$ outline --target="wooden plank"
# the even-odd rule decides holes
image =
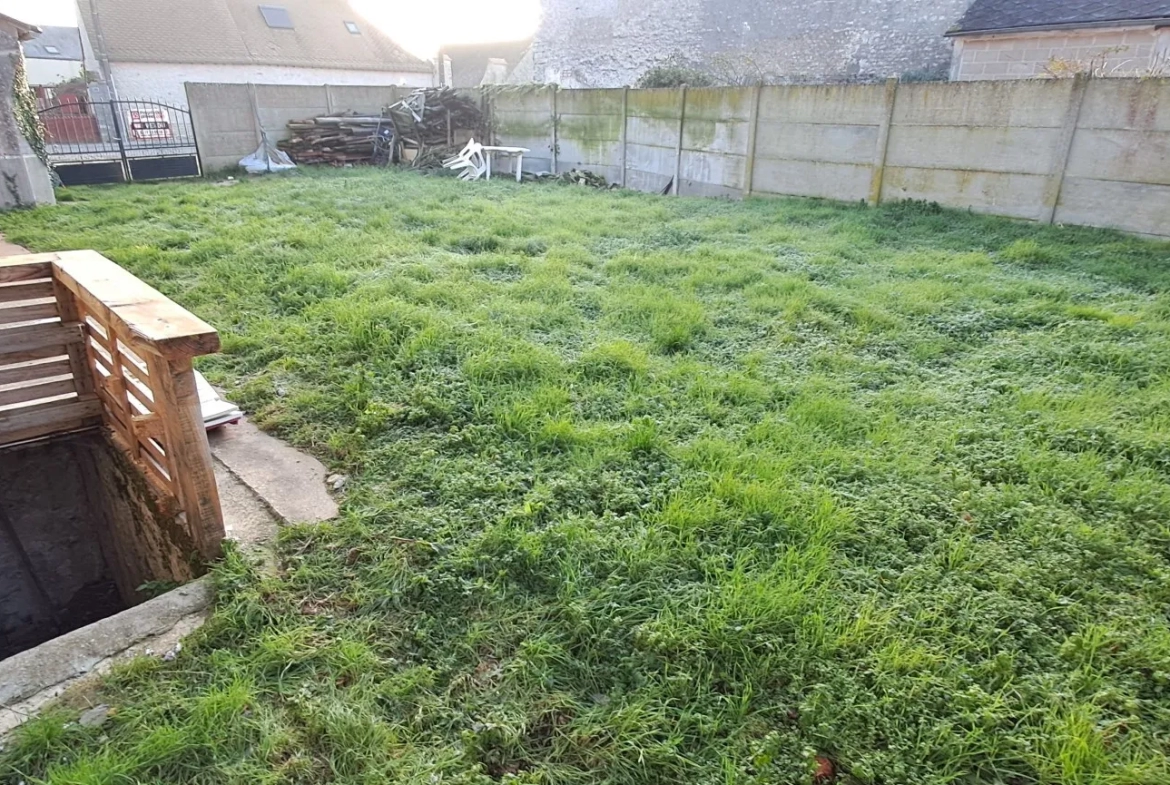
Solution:
[[[55,356],[47,360],[39,360],[0,367],[0,386],[67,374],[72,371],[68,357]]]
[[[168,457],[153,439],[149,438],[140,438],[139,445],[143,452],[152,459],[159,469],[160,479],[164,480],[170,485],[170,480],[168,468],[169,464]]]
[[[141,385],[130,377],[126,376],[123,381],[125,388],[130,395],[138,401],[141,406],[149,412],[154,412],[154,404],[152,399],[143,390]]]
[[[212,561],[220,556],[224,527],[209,445],[200,407],[193,368],[189,358],[168,361],[156,356],[147,357],[152,379],[156,409],[162,422],[173,476],[176,480],[179,502],[186,515],[191,536],[205,558]]]
[[[155,412],[147,415],[136,415],[132,417],[135,432],[139,439],[144,439],[152,438],[163,442],[164,437],[161,420]]]
[[[0,363],[6,367],[31,361],[67,356],[67,347],[63,345],[54,346],[50,345],[36,349],[18,352],[6,353],[0,347]]]
[[[14,359],[6,355],[19,355],[51,347],[72,345],[81,341],[83,336],[81,326],[75,323],[47,323],[0,329],[0,362],[9,363],[22,361]],[[39,359],[35,357],[28,357],[24,359]]]
[[[94,370],[89,358],[88,349],[88,341],[76,344],[72,344],[67,347],[72,373],[76,381],[78,398],[87,399],[95,397],[95,385]],[[58,282],[53,281],[54,296],[62,321],[68,323],[81,323],[81,313],[75,296]]]
[[[55,318],[59,316],[58,307],[55,300],[50,299],[43,301],[4,307],[0,307],[0,325]]]
[[[168,359],[189,358],[217,352],[220,348],[218,333],[209,325],[114,263],[93,251],[60,252],[54,262],[55,278],[77,296],[81,303],[101,321],[109,323],[120,337],[124,335],[132,349],[143,354],[154,354]]]
[[[117,406],[114,400],[105,389],[98,387],[95,391],[99,401],[103,404],[103,415],[105,424],[109,426],[112,431],[122,436],[128,446],[133,436],[131,428],[127,425],[126,416]]]
[[[0,261],[0,283],[13,283],[48,278],[52,277],[52,265],[49,259],[25,256],[15,256]],[[55,258],[54,254],[48,258]]]
[[[15,388],[0,390],[0,407],[29,402],[76,393],[76,386],[72,375],[23,383]]]
[[[11,444],[30,440],[53,434],[69,432],[101,424],[101,407],[97,400],[74,401],[56,402],[9,411],[0,412],[0,444]]]
[[[115,431],[111,431],[108,436],[112,444],[128,459],[140,469],[157,498],[161,517],[170,518],[177,516],[180,511],[176,494],[169,484],[162,479],[156,469],[135,457],[138,452],[130,450],[123,436]]]
[[[8,303],[45,298],[54,296],[53,284],[51,280],[39,280],[30,282],[0,285],[0,303]]]
[[[106,349],[110,348],[109,347],[108,327],[91,315],[87,314],[83,320],[87,328],[90,338]]]

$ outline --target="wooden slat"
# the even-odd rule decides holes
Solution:
[[[169,361],[157,356],[148,357],[157,411],[163,424],[167,450],[170,456],[180,504],[186,514],[190,534],[205,559],[212,560],[220,556],[224,530],[222,514],[207,435],[204,427],[192,364],[189,358]]]
[[[5,307],[0,307],[0,325],[54,318],[58,317],[59,313],[56,301],[49,298],[49,300]]]
[[[155,411],[153,401],[142,389],[139,384],[125,376],[125,389],[146,409],[151,412]]]
[[[107,350],[109,349],[108,328],[91,315],[87,315],[84,320],[91,339]]]
[[[88,351],[85,343],[71,345],[67,347],[72,373],[75,380],[78,397],[83,400],[95,397],[95,382],[88,355]],[[54,300],[57,304],[60,316],[64,323],[81,323],[81,315],[75,297],[59,283],[53,282]]]
[[[53,284],[51,280],[39,280],[22,283],[0,285],[0,303],[6,303],[45,298],[54,296]]]
[[[93,251],[60,252],[53,263],[54,277],[75,294],[84,306],[101,321],[111,323],[119,337],[124,336],[135,351],[171,359],[195,357],[220,351],[219,335],[212,327],[114,263]]]
[[[155,468],[147,464],[136,457],[139,452],[131,450],[122,436],[115,431],[111,431],[109,437],[114,446],[136,465],[140,467],[144,476],[157,498],[161,518],[170,518],[176,516],[180,511],[177,495],[172,485],[163,479]]]
[[[9,411],[0,412],[0,444],[11,444],[38,438],[52,434],[64,433],[101,424],[101,406],[96,400],[82,401],[55,402]]]
[[[31,257],[19,256],[0,261],[0,283],[11,283],[48,278],[52,276],[52,265],[50,261],[27,261]]]
[[[97,380],[95,387],[95,392],[106,405],[115,421],[113,425],[129,437],[131,432],[129,414],[119,403],[120,399],[115,391],[109,390],[110,386],[118,386],[121,382],[113,377],[107,377]]]
[[[139,445],[145,453],[151,457],[157,466],[160,476],[169,486],[170,478],[168,469],[169,463],[167,456],[154,440],[149,438],[139,439]]]
[[[54,356],[52,359],[21,363],[21,364],[0,367],[0,386],[66,374],[72,372],[68,356]]]
[[[20,355],[51,347],[58,347],[79,343],[82,339],[82,331],[79,324],[48,323],[0,329],[0,362],[9,363],[23,361],[14,358],[10,355]],[[49,355],[42,354],[38,357],[30,356],[22,359],[38,359]]]
[[[9,389],[0,389],[0,407],[21,403],[76,393],[76,386],[72,375],[46,380],[39,380],[35,382],[27,382]]]

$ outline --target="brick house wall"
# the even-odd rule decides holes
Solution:
[[[1063,63],[1091,67],[1096,76],[1170,76],[1170,28],[1138,27],[1088,29],[961,37],[956,39],[951,78],[956,81],[1018,79],[1049,75]]]

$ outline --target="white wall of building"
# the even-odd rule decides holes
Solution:
[[[130,63],[111,63],[114,87],[119,98],[125,100],[154,100],[182,107],[187,107],[186,82],[219,83],[248,83],[282,85],[297,85],[426,86],[433,84],[431,73],[322,69],[310,68],[250,65],[186,65]]]
[[[82,77],[82,64],[78,61],[32,58],[26,58],[26,71],[28,82],[31,86],[51,86]]]
[[[1039,76],[1060,75],[1070,67],[1078,70],[1091,69],[1098,77],[1170,76],[1170,30],[1146,27],[1073,30],[957,37],[951,77],[957,81],[1030,78]]]

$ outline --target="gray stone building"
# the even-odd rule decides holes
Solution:
[[[971,0],[542,0],[542,21],[531,52],[534,81],[557,83],[564,87],[612,87],[632,84],[653,66],[675,62],[709,72],[720,82],[746,84],[762,80],[770,83],[879,80],[892,76],[946,79],[950,67],[953,45],[944,35],[963,15]]]

